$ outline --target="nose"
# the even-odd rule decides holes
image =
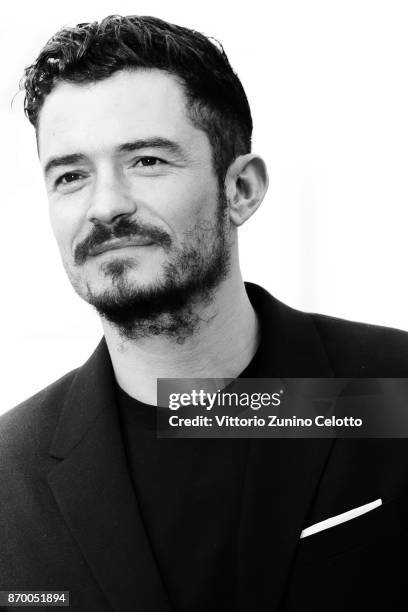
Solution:
[[[120,216],[133,214],[137,209],[136,203],[120,176],[114,169],[104,168],[99,171],[91,190],[89,206],[87,212],[87,218],[90,222],[97,223],[111,224]]]

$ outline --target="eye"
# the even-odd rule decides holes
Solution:
[[[66,185],[71,184],[84,177],[80,174],[75,172],[69,172],[60,176],[55,182],[55,186],[62,185]]]
[[[145,167],[150,167],[159,165],[165,163],[162,159],[155,157],[149,156],[145,156],[143,157],[138,158],[132,163],[132,167],[136,167],[140,166]]]

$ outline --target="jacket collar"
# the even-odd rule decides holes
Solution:
[[[99,415],[107,414],[112,412],[112,408],[115,404],[114,387],[113,383],[114,377],[113,370],[107,346],[104,338],[102,338],[96,349],[84,365],[77,370],[70,388],[64,402],[60,418],[55,432],[50,451],[54,457],[65,458],[86,434],[89,429],[93,426]]]
[[[258,352],[260,369],[258,377],[305,377],[330,377],[334,375],[323,343],[314,321],[313,315],[293,309],[279,301],[258,285],[251,283],[245,283],[247,291],[251,303],[258,315],[261,328],[261,341]]]

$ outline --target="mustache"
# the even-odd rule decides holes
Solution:
[[[95,223],[94,227],[87,237],[76,246],[74,250],[74,261],[75,265],[82,265],[90,255],[92,250],[105,242],[114,238],[128,238],[139,237],[148,238],[152,241],[166,248],[170,247],[171,243],[171,238],[167,233],[153,226],[123,217],[118,220],[114,225],[107,225],[100,223]]]

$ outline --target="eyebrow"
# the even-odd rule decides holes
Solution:
[[[182,147],[177,143],[171,140],[165,138],[159,137],[155,137],[147,139],[140,139],[120,145],[117,149],[120,152],[130,152],[145,148],[158,148],[165,149],[170,152],[179,155],[183,155],[184,153]]]
[[[52,169],[57,168],[61,166],[64,166],[73,164],[84,161],[86,158],[85,154],[76,153],[70,154],[62,156],[51,158],[47,163],[44,169],[45,175],[48,175]]]
[[[156,148],[164,149],[171,153],[181,156],[184,156],[184,152],[181,146],[177,143],[168,139],[160,137],[152,137],[154,138],[140,139],[122,144],[116,148],[116,151],[120,153],[131,152],[146,148]],[[66,155],[51,158],[45,166],[44,171],[45,175],[48,175],[52,169],[64,166],[75,164],[81,162],[86,161],[87,157],[84,153],[74,153]]]

